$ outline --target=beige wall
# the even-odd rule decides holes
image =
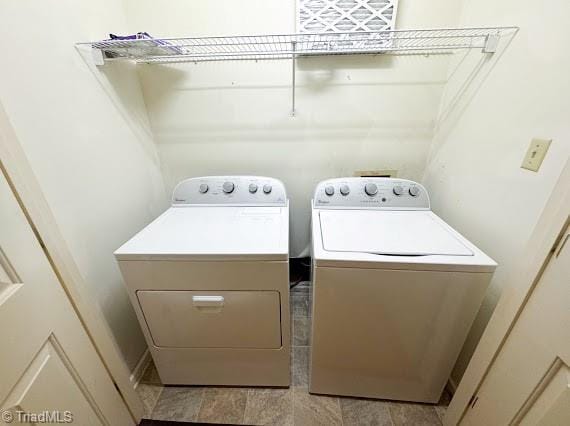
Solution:
[[[570,3],[560,0],[538,4],[529,0],[470,0],[465,2],[460,25],[516,25],[522,27],[510,45],[503,41],[499,53],[487,58],[474,50],[464,57],[459,56],[450,67],[449,79],[440,111],[440,119],[423,182],[431,193],[433,210],[494,258],[500,264],[469,337],[452,376],[456,382],[460,379],[499,297],[510,268],[521,252],[552,189],[570,153],[570,58],[564,48],[570,39],[567,23],[570,19]],[[532,137],[553,138],[551,148],[539,172],[535,173],[519,168]]]
[[[128,365],[132,369],[144,351],[146,346],[124,288],[118,268],[112,254],[117,247],[162,211],[167,205],[157,154],[149,132],[145,108],[134,68],[129,64],[105,67],[101,73],[93,73],[73,46],[78,41],[103,38],[109,30],[120,32],[125,30],[123,11],[119,4],[110,0],[94,2],[20,0],[0,2],[0,49],[3,53],[0,69],[0,99],[12,123],[64,236],[96,302],[100,305]]]
[[[308,244],[309,234],[310,201],[316,182],[326,178],[351,175],[357,170],[396,169],[399,177],[419,180],[423,172],[446,75],[449,55],[441,56],[395,56],[304,59],[298,61],[297,117],[290,117],[291,62],[287,61],[242,62],[140,66],[139,73],[152,128],[158,147],[168,190],[185,177],[213,174],[257,174],[273,176],[284,181],[291,200],[291,255],[299,255]],[[294,32],[294,0],[223,0],[212,2],[193,0],[173,0],[159,3],[147,0],[128,0],[127,7],[131,31],[145,30],[156,36],[203,35],[219,35]],[[427,2],[401,0],[398,14],[399,28],[451,26],[458,16],[458,2],[443,0]]]

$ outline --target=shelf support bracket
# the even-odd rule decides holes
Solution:
[[[97,48],[92,48],[91,50],[93,61],[96,66],[101,66],[105,64],[105,59],[104,61],[105,56],[102,50]]]
[[[497,34],[488,34],[485,39],[485,43],[483,49],[483,53],[495,53],[497,49],[500,38],[501,37]]]
[[[292,97],[291,99],[292,103],[291,112],[291,116],[294,117],[296,113],[295,107],[296,107],[295,103],[296,99],[295,100],[296,92],[296,41],[291,41],[292,47]]]

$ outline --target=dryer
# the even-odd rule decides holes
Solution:
[[[323,181],[317,185],[312,203],[313,317],[311,336],[310,373],[309,391],[316,393],[426,402],[438,401],[479,308],[495,268],[496,263],[431,211],[428,193],[422,185],[408,180],[375,178],[345,178]]]
[[[250,176],[217,176],[186,179],[174,189],[170,208],[115,252],[130,297],[163,384],[262,386],[288,386],[290,381],[289,258],[288,250],[289,218],[288,202],[284,185],[276,179]]]

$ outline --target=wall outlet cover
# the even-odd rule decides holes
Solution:
[[[546,139],[532,138],[530,145],[524,158],[521,167],[522,168],[536,172],[538,171],[545,157],[550,145],[552,141],[551,139]]]

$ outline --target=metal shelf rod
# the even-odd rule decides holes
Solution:
[[[378,30],[380,31],[364,31],[356,33],[314,33],[292,34],[266,34],[261,37],[283,37],[292,36],[296,37],[315,36],[321,36],[331,34],[384,34],[392,34],[416,32],[430,32],[453,31],[460,31],[464,32],[477,31],[483,31],[487,33],[492,30],[497,30],[501,32],[508,31],[516,31],[520,28],[516,26],[503,26],[499,27],[475,27],[453,28],[432,28],[410,29]],[[206,39],[219,39],[251,37],[256,37],[251,35],[236,35],[232,36],[217,36],[195,37],[168,37],[160,38],[160,40],[165,41],[192,40],[200,41]],[[87,42],[81,42],[76,44],[92,44],[93,42],[89,41]]]
[[[294,118],[296,112],[295,110],[295,106],[296,84],[296,56],[295,52],[296,48],[296,43],[294,40],[291,47],[292,51],[291,59],[292,57],[292,103],[291,114]]]

